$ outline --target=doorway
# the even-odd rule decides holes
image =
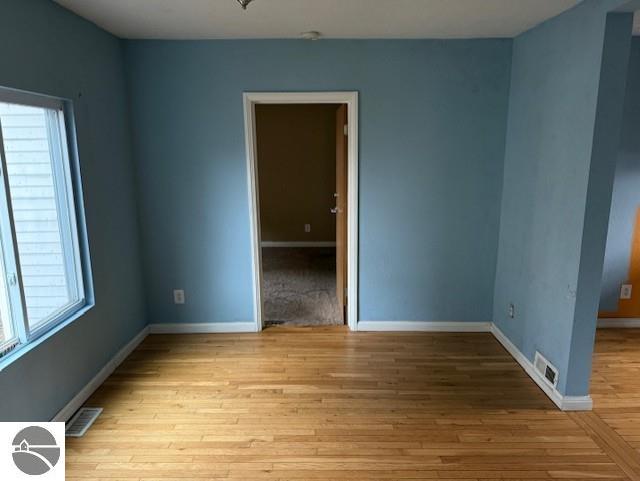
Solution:
[[[353,331],[357,325],[357,93],[248,93],[244,95],[254,280],[254,311],[257,331],[261,330],[266,323],[321,324],[347,323]],[[310,130],[323,131],[328,135],[326,119],[332,115],[333,154],[330,166],[317,155],[330,144],[308,145],[311,150],[300,155],[300,138],[294,142],[286,134],[301,135],[300,128],[309,123],[308,116],[315,112],[325,119],[325,125]],[[300,126],[291,117],[299,116]]]
[[[640,328],[640,133],[640,38],[634,36],[631,42],[619,144],[616,157],[607,238],[603,266],[598,318],[600,327],[619,327]]]
[[[584,417],[580,420],[601,432],[605,432],[610,439],[614,440],[616,452],[626,453],[635,463],[632,469],[640,468],[633,430],[629,428],[640,416],[637,402],[640,391],[640,384],[637,373],[640,357],[640,137],[640,37],[631,37],[630,51],[623,56],[628,62],[625,81],[620,80],[617,89],[608,88],[610,92],[625,93],[621,112],[619,134],[606,161],[614,163],[613,182],[598,304],[598,321],[593,348],[590,384],[590,394],[593,400],[593,412],[590,418]],[[608,47],[606,40],[603,66],[615,63],[606,57],[609,50],[619,52],[621,48],[618,44]],[[583,270],[589,261],[582,260],[579,271]],[[607,122],[617,123],[614,116],[607,116]],[[607,179],[607,175],[601,171],[601,178]],[[616,70],[616,75],[621,75],[622,70]],[[582,332],[582,339],[587,338]]]

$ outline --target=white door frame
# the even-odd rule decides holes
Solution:
[[[350,330],[357,331],[358,317],[358,118],[358,92],[247,92],[243,94],[244,106],[245,138],[246,145],[252,252],[254,304],[254,319],[257,332],[263,329],[263,308],[261,292],[262,273],[257,160],[255,109],[255,104],[346,104],[348,108],[348,197],[347,288],[347,322]]]

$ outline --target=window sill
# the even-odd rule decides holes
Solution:
[[[19,345],[9,354],[1,359],[0,360],[0,373],[11,364],[42,344],[54,336],[59,332],[79,318],[83,316],[87,312],[94,307],[94,303],[89,303],[82,307],[67,318],[61,321],[53,327],[40,335],[35,339],[25,344]]]

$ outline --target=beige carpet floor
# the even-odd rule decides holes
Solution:
[[[334,248],[262,248],[264,320],[268,324],[303,325],[339,325],[343,323],[336,296],[336,261]]]

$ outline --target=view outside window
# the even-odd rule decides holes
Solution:
[[[62,103],[58,109],[50,106],[37,106],[37,101],[19,102],[2,101],[2,91],[0,91],[0,119],[2,170],[0,226],[2,253],[0,288],[0,355],[14,344],[27,342],[33,334],[69,315],[75,309],[84,304],[84,295],[78,245],[76,219]]]

